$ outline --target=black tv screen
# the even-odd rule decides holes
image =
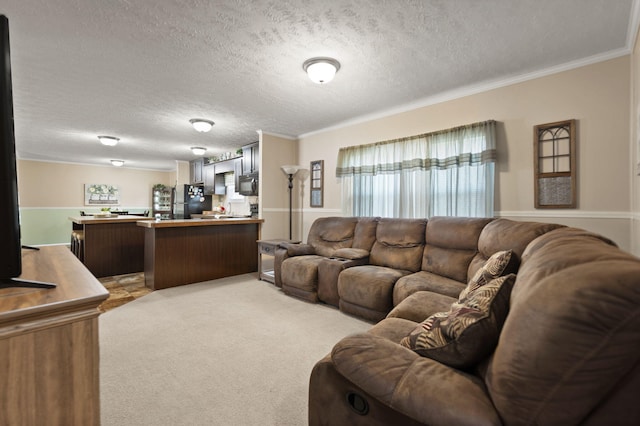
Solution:
[[[1,71],[0,86],[0,235],[0,280],[5,280],[19,276],[22,272],[20,230],[17,178],[16,158],[13,113],[12,85],[10,59],[8,18],[0,14],[0,67]]]

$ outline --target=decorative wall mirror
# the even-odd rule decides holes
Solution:
[[[324,160],[318,160],[316,161],[311,161],[310,164],[311,176],[310,203],[310,207],[323,207],[323,176]]]
[[[576,195],[576,119],[562,121],[534,126],[534,184],[535,208],[575,208],[577,204]]]

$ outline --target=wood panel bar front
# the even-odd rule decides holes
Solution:
[[[136,225],[137,221],[144,220],[153,220],[153,218],[138,216],[123,216],[115,218],[96,218],[88,216],[70,218],[76,225],[80,225],[84,232],[84,251],[83,264],[97,277],[103,277],[144,271],[144,230]]]
[[[100,425],[98,305],[108,297],[109,293],[66,247],[60,246],[42,247],[39,251],[23,250],[21,279],[49,282],[58,285],[51,289],[22,288],[18,287],[0,288],[0,425],[68,425],[87,426]]]
[[[261,219],[215,220],[203,220],[193,219],[138,223],[138,226],[145,227],[145,256],[144,269],[146,286],[154,290],[194,283],[257,271],[257,241],[260,237]]]

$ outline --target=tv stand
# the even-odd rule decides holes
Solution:
[[[25,288],[39,288],[46,289],[55,288],[57,284],[39,281],[15,278],[5,278],[0,280],[0,288],[18,287]]]
[[[0,425],[39,425],[44,424],[77,426],[100,425],[99,350],[99,306],[109,295],[108,291],[78,260],[66,246],[47,246],[38,251],[24,251],[22,258],[22,273],[19,279],[38,283],[49,281],[57,282],[57,287],[44,291],[37,291],[21,288],[0,288],[0,395]]]

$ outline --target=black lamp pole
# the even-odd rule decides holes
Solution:
[[[288,178],[289,182],[288,186],[289,190],[289,240],[293,239],[292,238],[292,198],[293,178],[293,174],[288,174]]]

